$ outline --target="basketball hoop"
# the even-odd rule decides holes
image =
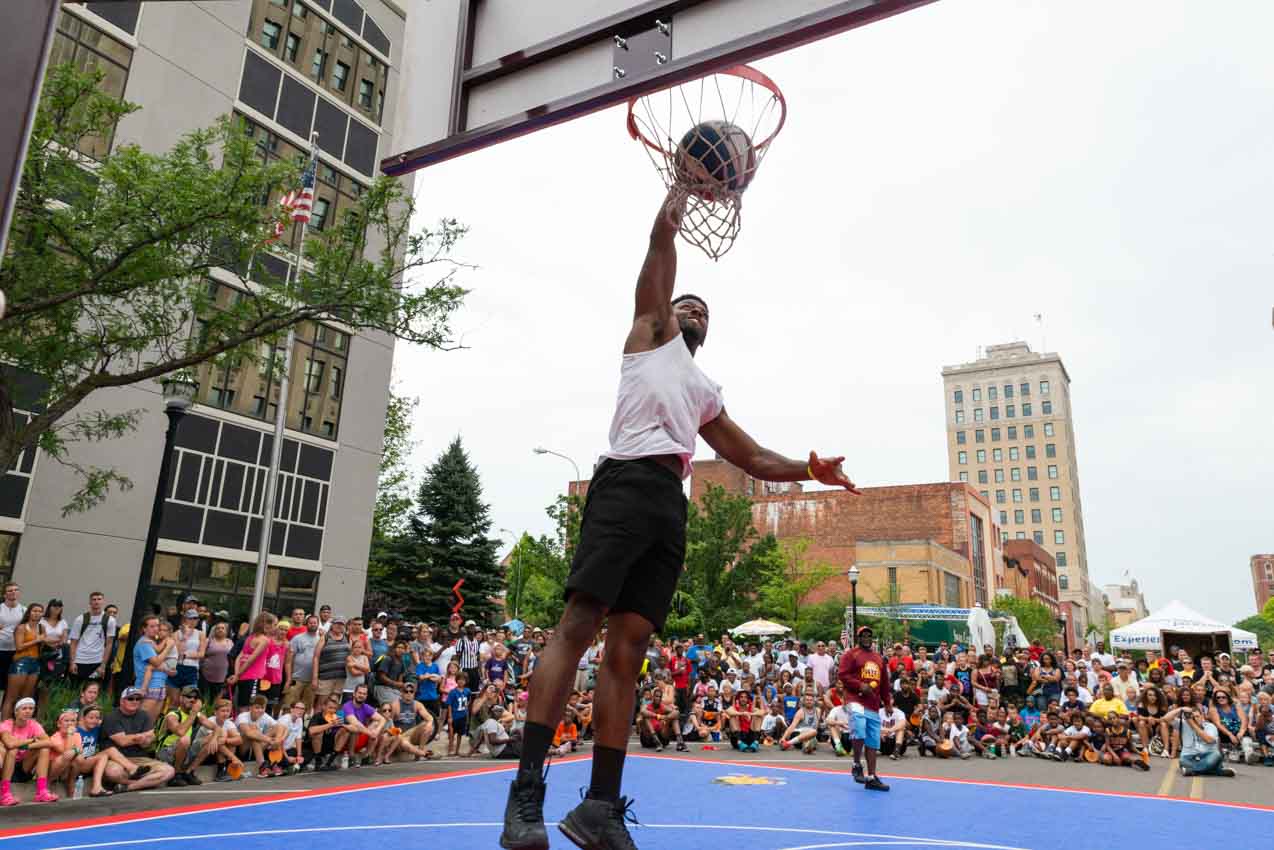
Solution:
[[[730,249],[740,229],[741,198],[786,118],[786,102],[778,86],[766,75],[749,66],[739,65],[672,88],[628,100],[628,129],[631,138],[641,141],[667,188],[674,191],[668,205],[686,205],[680,228],[681,235],[716,261]]]

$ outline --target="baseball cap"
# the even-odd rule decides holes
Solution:
[[[381,611],[376,615],[376,619],[388,619],[389,616],[387,612]]]
[[[331,622],[334,626],[336,624],[340,624],[344,625],[348,621],[342,616],[334,616],[331,618]]]
[[[198,697],[200,694],[199,690],[196,686],[188,685],[181,689],[180,695],[184,697]]]
[[[121,695],[121,700],[136,698],[140,699],[144,696],[143,692],[139,689],[135,687],[129,687],[124,689]]]
[[[470,619],[465,621],[464,624],[465,627],[474,626],[478,625],[474,620]]]
[[[875,635],[870,626],[865,625],[858,628],[855,633],[856,637],[860,636],[864,633]]]
[[[188,595],[184,598],[183,603],[195,602],[199,602],[198,598],[192,595]]]
[[[199,615],[197,611],[193,609],[187,611],[184,615],[184,619],[198,619]]]

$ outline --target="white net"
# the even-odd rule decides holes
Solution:
[[[774,82],[749,66],[739,66],[629,101],[629,134],[641,141],[670,193],[669,208],[685,206],[680,227],[681,235],[716,261],[730,249],[741,227],[742,198],[786,116],[785,101]]]

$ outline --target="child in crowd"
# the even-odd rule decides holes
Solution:
[[[469,708],[472,693],[468,687],[463,684],[455,684],[448,692],[446,704],[446,713],[449,732],[449,756],[460,756],[460,743],[462,739],[468,740],[468,730]],[[474,755],[476,751],[471,742],[467,751],[464,755],[468,757]]]
[[[579,730],[574,712],[567,706],[562,719],[557,726],[553,740],[553,755],[562,756],[577,751],[579,743]]]
[[[1032,729],[1028,742],[1030,753],[1038,757],[1056,760],[1062,760],[1057,747],[1059,737],[1064,731],[1064,727],[1061,723],[1059,713],[1055,710],[1049,710],[1043,720]]]
[[[1070,723],[1058,737],[1058,749],[1063,761],[1068,760],[1079,761],[1090,744],[1091,731],[1088,726],[1083,711],[1076,709],[1069,713]]]
[[[959,713],[948,711],[944,718],[944,725],[947,730],[947,739],[951,742],[954,752],[962,759],[967,759],[971,757],[975,750],[969,739],[969,730],[963,721],[963,715]]]

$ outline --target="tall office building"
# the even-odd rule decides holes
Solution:
[[[1274,597],[1274,554],[1255,554],[1250,557],[1250,567],[1257,612],[1261,612],[1270,599]]]
[[[287,399],[283,399],[269,369],[250,363],[238,368],[201,368],[197,402],[182,421],[162,509],[158,555],[146,581],[149,601],[168,605],[188,593],[240,617],[248,610],[262,520],[262,497],[277,404],[286,404],[286,431],[266,589],[268,608],[329,604],[349,614],[361,606],[394,340],[382,334],[356,332],[333,321],[299,326]],[[221,0],[211,3],[66,3],[50,60],[103,69],[105,91],[141,106],[89,155],[129,142],[155,153],[169,149],[182,135],[232,113],[247,121],[264,160],[304,158],[312,131],[319,131],[320,156],[311,231],[329,228],[375,177],[380,156],[394,147],[390,131],[405,25],[404,9],[391,0]],[[90,589],[101,589],[129,616],[151,515],[166,424],[157,383],[97,392],[85,402],[96,409],[144,411],[138,430],[120,439],[75,447],[74,461],[118,469],[137,485],[84,514],[61,515],[78,479],[64,467],[30,451],[0,481],[0,579],[16,578],[26,600],[64,598],[69,615],[84,609]],[[218,300],[235,298],[246,282],[232,269],[214,269],[207,279]],[[288,261],[283,251],[256,260],[281,275]]]
[[[1033,353],[1024,341],[990,346],[976,361],[942,368],[950,477],[972,485],[993,505],[1002,539],[1034,540],[1055,558],[1060,602],[1072,628],[1072,640],[1082,640],[1090,622],[1101,622],[1105,614],[1093,603],[1090,589],[1068,372],[1057,353]]]

